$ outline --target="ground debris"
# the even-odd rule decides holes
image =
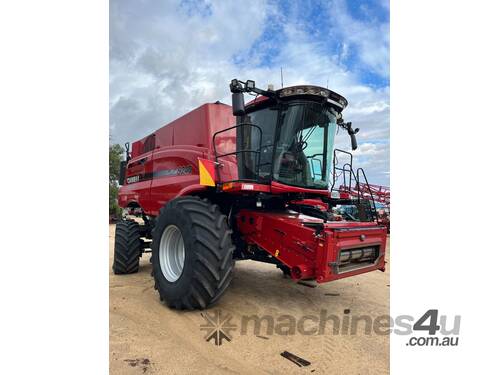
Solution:
[[[137,358],[135,359],[125,359],[124,362],[126,362],[132,367],[136,367],[140,365],[141,365],[143,373],[144,373],[148,370],[150,365],[151,365],[151,361],[147,358]]]
[[[340,296],[340,293],[326,293],[323,295],[328,296]]]
[[[299,357],[298,356],[287,351],[283,351],[285,352],[280,353],[280,355],[289,360],[295,364],[300,367],[303,367],[311,365],[311,362]]]

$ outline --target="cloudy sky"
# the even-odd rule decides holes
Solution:
[[[202,104],[219,100],[230,104],[229,81],[234,78],[255,80],[258,87],[266,88],[269,82],[280,88],[280,66],[284,73],[284,85],[309,84],[327,86],[348,98],[349,106],[343,117],[361,129],[358,138],[359,147],[355,153],[355,165],[364,167],[371,183],[389,185],[389,0],[343,1],[272,1],[260,0],[242,1],[110,0],[110,126],[111,142],[120,144],[138,139]],[[336,139],[337,147],[349,150],[349,137],[342,131]]]

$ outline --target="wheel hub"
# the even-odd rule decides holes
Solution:
[[[164,230],[160,240],[159,251],[159,261],[162,272],[164,276],[168,281],[173,282],[177,281],[181,275],[183,270],[185,257],[185,251],[183,238],[180,229],[174,225],[169,225]]]

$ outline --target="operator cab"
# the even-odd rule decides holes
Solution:
[[[268,182],[272,180],[288,185],[313,189],[328,189],[328,177],[331,173],[334,138],[337,120],[337,113],[333,108],[311,98],[295,98],[277,103],[273,100],[265,100],[250,108],[246,114],[238,117],[238,124],[251,124],[256,126],[242,126],[237,129],[237,139],[241,141],[240,149],[260,149],[260,153],[243,153],[240,165],[239,175],[246,179],[256,179],[262,182]]]
[[[334,137],[338,126],[347,130],[351,136],[353,149],[356,148],[355,135],[359,129],[352,130],[350,123],[343,123],[341,112],[347,105],[347,99],[328,89],[315,86],[296,86],[284,88],[274,91],[257,89],[253,81],[242,82],[234,79],[230,86],[233,96],[233,114],[237,116],[236,135],[236,151],[238,163],[238,176],[241,181],[252,181],[262,184],[276,183],[308,190],[328,190],[333,166]],[[257,97],[245,106],[243,102],[243,92],[255,93]]]

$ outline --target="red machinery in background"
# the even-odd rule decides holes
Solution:
[[[362,198],[369,199],[373,196],[374,201],[379,203],[386,207],[390,207],[390,191],[389,187],[378,185],[361,183],[361,181],[358,185],[351,188],[347,186],[341,186],[341,189],[348,192],[351,196],[356,197],[361,196]]]
[[[390,191],[389,187],[380,185],[368,184],[359,182],[354,187],[350,188],[347,186],[341,185],[340,190],[348,193],[352,197],[357,198],[359,197],[363,199],[373,199],[373,201],[379,203],[382,207],[376,207],[378,222],[387,228],[387,233],[390,233]]]

